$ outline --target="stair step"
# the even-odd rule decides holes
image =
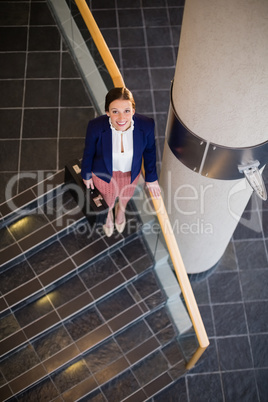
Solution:
[[[7,207],[0,206],[3,218],[1,232],[5,234],[1,241],[3,249],[0,277],[0,329],[1,333],[0,348],[1,352],[0,367],[0,400],[40,400],[40,393],[54,401],[90,400],[96,395],[104,395],[109,400],[111,389],[117,400],[144,401],[168,385],[185,372],[185,365],[177,330],[171,317],[170,308],[166,305],[168,292],[160,285],[157,272],[154,268],[155,260],[146,241],[156,241],[143,234],[142,221],[133,202],[128,205],[126,230],[121,234],[115,233],[108,239],[100,227],[93,227],[77,207],[71,194],[64,189],[64,185],[54,178],[55,187],[42,185],[42,191],[36,199],[28,192],[15,200],[21,207],[9,213]],[[157,257],[158,264],[168,262],[164,248]],[[37,190],[30,189],[31,194],[37,195]],[[19,251],[13,254],[12,248],[16,247]],[[146,223],[153,224],[153,217]],[[47,232],[47,227],[52,228],[52,232]]]

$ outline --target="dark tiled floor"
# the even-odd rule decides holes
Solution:
[[[87,121],[95,116],[95,112],[68,51],[64,45],[54,21],[49,12],[45,1],[24,1],[15,3],[2,0],[0,23],[0,136],[1,146],[0,153],[1,203],[5,200],[4,189],[11,178],[19,172],[21,178],[12,186],[11,196],[39,181],[37,170],[42,170],[46,176],[63,167],[67,160],[81,155]],[[211,344],[195,368],[185,376],[179,379],[153,400],[157,401],[169,400],[192,401],[231,401],[266,402],[268,398],[267,384],[268,378],[267,338],[268,328],[268,257],[268,222],[267,203],[251,202],[237,228],[235,234],[217,268],[210,277],[192,284],[208,333]],[[90,6],[124,77],[126,84],[134,93],[138,110],[155,118],[156,124],[158,159],[160,165],[169,97],[170,83],[174,73],[184,2],[172,0],[116,0],[99,1],[90,0]],[[75,385],[77,378],[85,380],[85,387],[94,387],[94,381],[88,377],[87,355],[71,376],[64,372],[40,383],[36,388],[36,396],[41,390],[52,398],[57,396],[64,383]],[[41,342],[54,343],[53,339],[60,336],[68,347],[75,335],[69,322],[69,332],[59,326],[54,329],[46,340],[41,340],[32,347],[27,346],[21,352],[29,362],[34,362],[48,352]],[[96,390],[95,400],[111,400],[115,389],[120,390],[122,376],[108,386],[104,386],[101,394]],[[144,375],[143,368],[137,364],[134,375],[127,370],[124,375],[131,389],[135,391],[137,378],[142,381]],[[1,330],[2,337],[19,330],[20,315],[17,311],[18,322],[7,316],[6,323]],[[149,377],[156,367],[167,363],[161,355],[157,354],[150,357],[147,363],[146,373]],[[20,267],[29,280],[33,278],[34,272],[25,261]],[[5,281],[1,284],[3,292],[14,285],[6,273]],[[1,241],[8,246],[13,238],[1,236]],[[144,336],[148,333],[148,321],[137,324],[146,329]],[[51,312],[52,306],[48,300],[42,308]],[[115,355],[114,360],[122,367],[125,361]],[[116,255],[115,261],[119,260],[124,268],[124,257]],[[124,351],[124,335],[117,340]],[[135,349],[137,340],[128,338]],[[92,311],[92,316],[98,324],[98,315]],[[105,371],[99,373],[101,379],[108,375]],[[74,394],[66,395],[66,400],[74,398]],[[27,394],[18,399],[27,401]],[[268,176],[265,170],[265,180],[268,185]],[[42,263],[37,269],[46,269]],[[84,286],[79,278],[77,285]],[[139,340],[142,344],[147,338]]]

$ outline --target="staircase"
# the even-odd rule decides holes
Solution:
[[[188,351],[188,357],[182,350],[179,334],[192,325],[171,314],[172,308],[166,304],[177,285],[169,284],[165,290],[158,279],[162,276],[171,278],[165,267],[168,262],[166,251],[154,256],[150,235],[144,235],[145,217],[137,213],[137,205],[131,200],[127,212],[127,225],[123,234],[115,233],[110,239],[105,236],[101,228],[90,224],[64,184],[64,171],[60,171],[20,194],[0,206],[1,219],[0,290],[0,340],[0,401],[35,401],[142,401],[151,400],[186,372],[185,361],[192,353]],[[177,297],[175,311],[182,301]],[[184,330],[179,329],[180,325],[184,325]]]

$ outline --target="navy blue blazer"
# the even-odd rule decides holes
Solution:
[[[113,173],[112,160],[112,135],[108,115],[103,115],[94,119],[89,122],[86,135],[84,152],[81,167],[81,172],[82,178],[87,180],[92,177],[92,172],[105,181],[110,182]],[[131,172],[131,181],[132,183],[141,170],[142,158],[144,159],[145,181],[150,182],[157,180],[156,163],[156,153],[154,131],[154,120],[145,116],[141,115],[135,113],[133,117],[134,121],[133,142],[133,156]]]

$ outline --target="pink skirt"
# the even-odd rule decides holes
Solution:
[[[131,172],[126,172],[124,173],[120,171],[114,171],[110,182],[108,183],[103,180],[99,178],[93,173],[92,174],[93,182],[94,184],[103,196],[107,204],[111,208],[113,208],[116,198],[119,197],[120,203],[125,207],[133,195],[137,184],[139,179],[140,173],[131,184]]]

